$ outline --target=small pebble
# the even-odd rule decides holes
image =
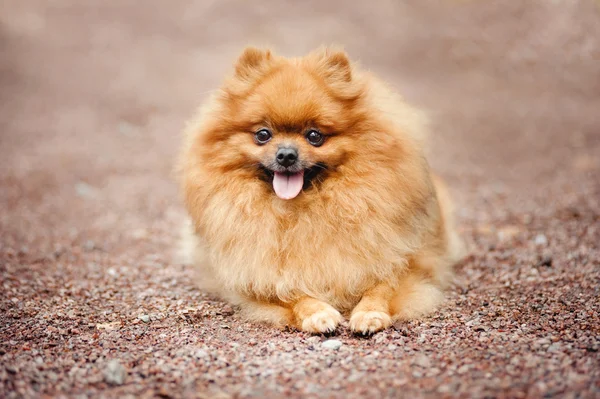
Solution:
[[[558,343],[552,343],[547,349],[548,352],[557,352],[561,350],[561,345]]]
[[[149,323],[150,322],[150,318],[149,315],[145,314],[138,316],[139,319],[145,323]]]
[[[88,184],[84,182],[78,182],[75,186],[75,190],[78,196],[90,198],[95,196],[96,192],[95,188]]]
[[[197,359],[208,358],[206,359],[210,358],[210,355],[205,350],[201,349],[197,349],[197,350],[193,352],[193,356]]]
[[[470,369],[470,365],[466,364],[458,368],[457,373],[460,374],[464,374]]]
[[[341,341],[333,339],[323,341],[321,345],[322,347],[327,349],[338,350],[343,344]]]
[[[141,239],[149,237],[147,236],[149,235],[147,230],[142,228],[134,230],[131,233],[131,237],[135,239]]]
[[[548,243],[547,237],[543,234],[539,234],[535,237],[534,243],[538,246],[546,246]]]
[[[314,350],[321,341],[321,338],[317,336],[311,336],[313,337],[309,337],[306,341],[308,344],[308,348],[312,350],[313,348]]]
[[[420,354],[414,359],[413,364],[419,366],[423,368],[427,368],[431,367],[431,362],[429,358],[425,355],[424,354]]]
[[[105,382],[111,385],[121,385],[124,383],[126,375],[126,371],[123,365],[117,360],[113,359],[114,360],[109,361],[105,368],[103,373]]]
[[[233,308],[229,305],[225,305],[221,310],[221,314],[227,316],[235,314]]]

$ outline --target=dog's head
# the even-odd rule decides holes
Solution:
[[[307,193],[310,188],[336,176],[347,179],[352,178],[347,173],[361,174],[362,166],[355,163],[358,157],[374,163],[384,153],[394,152],[392,140],[379,128],[374,126],[372,116],[382,112],[368,106],[365,100],[369,87],[357,74],[344,51],[323,48],[300,58],[287,58],[276,56],[267,50],[247,48],[236,62],[234,75],[224,83],[214,115],[215,122],[204,136],[207,158],[223,172],[236,171],[234,178],[260,179],[266,182],[277,197],[289,200],[301,195],[303,188]]]

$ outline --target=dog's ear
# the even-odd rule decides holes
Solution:
[[[351,100],[356,99],[362,95],[364,86],[357,77],[349,58],[345,51],[334,48],[322,47],[307,56],[307,61],[313,69],[323,80],[334,94],[340,98],[346,100]]]
[[[316,62],[317,71],[330,83],[335,83],[350,82],[352,79],[352,67],[350,61],[346,52],[340,49],[323,47],[315,51],[312,55]]]
[[[247,47],[240,56],[235,66],[235,75],[239,78],[246,80],[249,80],[255,78],[266,70],[272,58],[271,50],[263,50],[253,47]]]

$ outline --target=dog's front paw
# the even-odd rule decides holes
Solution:
[[[332,307],[327,305],[327,307],[317,311],[303,320],[301,326],[302,330],[311,333],[332,333],[342,321],[344,319],[339,312]]]
[[[372,334],[388,327],[393,323],[390,315],[384,312],[376,311],[359,311],[352,314],[350,321],[350,327],[353,332],[363,334]]]

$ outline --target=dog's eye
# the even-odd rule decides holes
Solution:
[[[267,129],[261,129],[255,133],[255,139],[257,143],[261,145],[267,143],[272,137],[272,133]]]
[[[317,147],[323,144],[324,140],[324,136],[318,131],[313,129],[307,132],[306,137],[307,141],[312,145]]]

